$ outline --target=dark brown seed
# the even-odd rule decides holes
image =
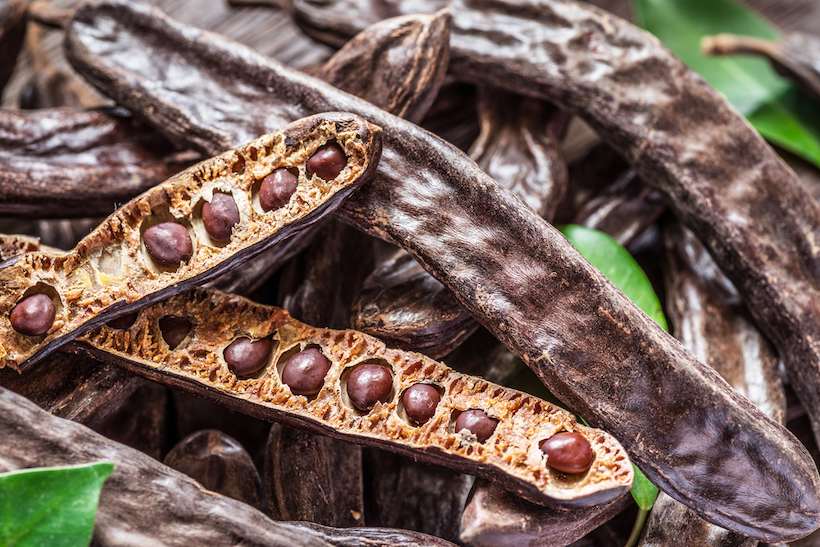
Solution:
[[[53,302],[49,296],[42,293],[38,293],[24,298],[16,305],[11,314],[10,320],[11,324],[15,331],[28,336],[40,336],[46,334],[54,322],[56,310]]]
[[[230,369],[238,376],[244,376],[255,373],[265,366],[270,354],[271,346],[270,339],[267,338],[253,341],[248,338],[239,338],[230,344],[224,351],[224,358]]]
[[[419,383],[412,386],[406,390],[402,398],[405,410],[408,416],[414,421],[421,424],[426,423],[434,414],[441,397],[433,385]]]
[[[477,436],[478,441],[484,443],[493,433],[498,423],[498,420],[491,418],[482,410],[475,409],[462,412],[457,419],[455,425],[455,432],[459,432],[465,429]]]
[[[575,432],[561,432],[540,443],[540,448],[547,456],[547,464],[557,470],[566,473],[582,473],[587,471],[591,466],[594,456],[591,445],[587,439]]]
[[[135,311],[122,316],[116,318],[105,324],[113,329],[124,330],[130,328],[135,322],[138,316],[138,312]]]
[[[282,373],[282,382],[290,387],[292,393],[303,395],[314,395],[320,391],[324,383],[324,379],[330,367],[329,362],[317,348],[311,348],[293,355],[284,366]]]
[[[347,393],[352,403],[360,410],[369,410],[378,402],[387,402],[392,388],[392,374],[388,368],[377,364],[362,364],[354,369],[347,380]]]
[[[163,338],[171,350],[174,349],[183,341],[190,331],[192,326],[191,322],[185,318],[174,316],[166,316],[158,321],[159,327]]]
[[[239,222],[240,218],[238,208],[232,196],[224,193],[214,193],[213,197],[211,202],[203,204],[202,213],[203,224],[208,234],[214,241],[221,242],[225,242],[230,241],[233,227]]]
[[[318,148],[311,158],[307,161],[306,166],[308,176],[317,175],[324,180],[329,181],[337,177],[347,163],[347,159],[341,147],[333,141]]]
[[[262,209],[267,212],[276,209],[280,208],[287,204],[291,196],[296,190],[298,181],[297,177],[284,168],[278,168],[264,178],[261,184],[259,196]]]
[[[143,237],[146,249],[153,260],[164,266],[174,267],[191,258],[193,251],[192,241],[186,228],[175,222],[165,222],[153,226],[146,230]]]

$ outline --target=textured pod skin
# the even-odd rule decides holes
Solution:
[[[309,521],[327,526],[343,527],[360,526],[365,524],[362,478],[362,452],[360,447],[329,437],[273,424],[265,453],[265,483],[268,515],[275,520]]]
[[[609,434],[577,424],[572,414],[537,398],[472,377],[462,375],[422,355],[390,349],[376,339],[358,332],[313,328],[291,319],[285,310],[256,304],[235,296],[204,289],[197,289],[142,310],[135,324],[127,332],[103,327],[81,338],[78,349],[168,385],[210,398],[247,414],[354,442],[410,455],[416,459],[491,478],[530,500],[553,506],[579,506],[606,501],[622,494],[632,483],[632,469],[625,452]],[[545,468],[538,443],[562,430],[579,432],[589,440],[596,455],[592,468],[586,474],[569,476]],[[387,403],[377,403],[371,411],[358,411],[347,398],[344,383],[348,371],[360,363],[377,363],[392,370],[394,387]],[[317,396],[296,396],[280,381],[279,370],[291,355],[308,347],[317,347],[332,365]],[[257,339],[271,336],[275,346],[269,365],[253,377],[238,379],[222,360],[222,349],[241,336]],[[444,393],[433,418],[420,427],[403,417],[398,395],[418,381],[432,383]],[[452,431],[452,423],[460,411],[481,408],[500,421],[493,436],[484,443],[477,443],[473,436]],[[188,317],[194,326],[187,340],[173,351],[157,341],[160,337],[157,321],[167,315]]]
[[[26,12],[26,2],[22,0],[1,0],[0,5],[0,60],[0,96],[15,67],[17,57],[23,44],[27,25]]]
[[[30,365],[71,339],[114,318],[213,278],[328,214],[370,177],[377,163],[380,150],[380,131],[352,114],[329,113],[301,120],[244,146],[198,164],[129,202],[80,242],[74,250],[62,255],[31,253],[19,257],[0,270],[0,365]],[[143,248],[142,231],[161,221],[172,221],[185,225],[195,242],[193,257],[172,270],[158,266]],[[28,337],[18,334],[11,326],[8,315],[26,291],[47,292],[59,302],[57,318],[45,337]],[[202,221],[196,209],[217,190],[231,193],[241,208],[242,221],[235,228],[231,243],[216,245],[196,223]],[[264,214],[253,202],[254,184],[281,164],[299,171],[299,187],[287,206]],[[348,157],[347,167],[333,182],[306,178],[303,164],[319,146],[334,139],[343,146]]]
[[[87,5],[78,11],[67,34],[67,53],[75,68],[131,110],[146,116],[155,127],[192,146],[221,149],[253,132],[260,118],[293,117],[295,104],[309,112],[333,108],[351,110],[384,127],[385,145],[377,176],[343,209],[350,219],[377,235],[401,243],[430,272],[452,290],[466,308],[537,373],[554,394],[593,423],[603,425],[624,441],[635,460],[653,482],[715,523],[766,540],[800,538],[820,525],[817,470],[804,448],[784,429],[767,418],[639,310],[568,244],[565,238],[487,176],[454,147],[400,119],[225,40],[171,21],[141,3],[114,0]],[[153,62],[172,49],[189,86],[173,100],[155,84]],[[196,106],[217,89],[232,100],[205,113]],[[649,39],[650,51],[666,52],[643,32],[626,28],[638,37],[635,48]],[[599,11],[574,7],[579,18],[601,18]],[[754,135],[748,142],[768,156],[772,152]],[[233,67],[230,79],[223,73],[226,65]],[[726,113],[728,107],[719,102],[718,112]],[[139,35],[127,30],[137,23]],[[797,207],[812,207],[803,199]],[[615,30],[625,25],[615,20]],[[246,111],[254,116],[236,117]]]
[[[61,218],[103,216],[110,214],[118,204],[129,200],[199,160],[199,154],[177,151],[163,136],[135,121],[122,108],[104,108],[88,110],[55,108],[32,111],[0,110],[0,214],[46,218]]]
[[[314,525],[274,522],[249,505],[205,490],[194,480],[137,451],[105,438],[76,423],[51,416],[26,399],[7,390],[0,388],[0,410],[4,418],[0,423],[0,432],[4,440],[4,449],[0,455],[0,471],[45,466],[72,465],[102,461],[114,462],[116,469],[103,488],[95,521],[94,540],[95,544],[128,547],[171,544],[185,547],[203,545],[218,547],[234,547],[239,544],[273,547],[352,547],[373,542],[390,546],[414,545],[452,546],[448,542],[420,534],[391,530],[350,529],[340,530]]]

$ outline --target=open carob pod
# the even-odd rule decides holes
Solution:
[[[186,390],[251,415],[358,443],[388,449],[425,461],[490,478],[536,503],[564,507],[601,503],[622,495],[631,485],[633,471],[626,453],[610,434],[580,425],[571,413],[532,396],[456,372],[420,354],[387,348],[383,342],[362,333],[311,327],[291,319],[285,310],[257,304],[240,297],[198,288],[142,310],[134,324],[127,331],[104,326],[80,338],[76,348],[170,386]],[[580,467],[549,466],[542,445],[563,432],[571,432],[590,449]],[[178,335],[170,320],[186,323],[187,331]]]
[[[702,37],[701,46],[706,55],[725,55],[750,54],[762,56],[769,59],[776,71],[781,75],[792,79],[817,100],[820,101],[820,36],[799,32],[789,32],[782,34],[778,40],[769,40],[755,37],[724,34]]]
[[[211,279],[324,217],[367,180],[374,170],[380,153],[380,130],[355,116],[341,113],[328,113],[303,119],[243,146],[202,162],[125,204],[67,254],[29,253],[2,263],[0,277],[0,365],[27,366],[76,337],[108,321]]]

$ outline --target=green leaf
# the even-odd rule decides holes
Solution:
[[[667,323],[661,309],[661,305],[648,278],[629,252],[608,235],[600,231],[576,225],[567,225],[557,227],[585,258],[611,281],[643,311],[663,328],[668,331]]]
[[[633,0],[637,21],[644,28],[656,36],[691,68],[700,74],[748,119],[764,138],[820,166],[820,106],[811,100],[791,82],[779,76],[765,59],[749,56],[707,57],[701,52],[700,41],[703,36],[726,33],[776,39],[779,33],[775,28],[751,11],[730,0]]]
[[[104,462],[92,464],[62,467],[29,469],[0,474],[0,547],[87,547],[91,540],[100,492],[104,481],[114,470],[113,463]]]
[[[649,511],[653,506],[659,492],[658,488],[653,484],[649,480],[633,462],[634,478],[631,493],[639,508],[645,511]]]

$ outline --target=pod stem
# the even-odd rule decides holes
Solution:
[[[763,55],[769,57],[775,57],[778,49],[778,44],[776,41],[753,37],[728,34],[720,34],[715,36],[704,36],[701,41],[701,49],[705,55],[723,55],[750,54]]]
[[[650,510],[640,509],[638,514],[629,538],[627,542],[625,547],[635,547],[637,544],[643,527]]]

